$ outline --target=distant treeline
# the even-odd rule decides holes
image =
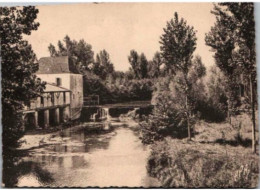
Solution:
[[[63,38],[63,42],[59,40],[57,44],[57,48],[51,43],[48,48],[51,56],[69,56],[69,60],[75,67],[78,73],[84,74],[84,96],[95,95],[99,95],[101,103],[110,103],[140,100],[150,100],[152,97],[153,85],[158,77],[164,76],[166,72],[165,68],[161,68],[163,63],[160,52],[156,52],[152,60],[148,60],[144,54],[145,53],[138,54],[136,50],[131,50],[128,59],[131,66],[128,71],[124,72],[119,71],[115,71],[113,63],[110,58],[109,54],[105,49],[96,54],[94,59],[94,53],[91,45],[87,43],[82,39],[78,41],[69,39],[71,38],[67,35]]]

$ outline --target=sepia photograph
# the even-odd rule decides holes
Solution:
[[[259,184],[259,143],[256,47],[256,3],[248,2],[107,2],[85,3],[40,3],[36,5],[0,5],[1,81],[2,177],[1,188],[257,188]]]

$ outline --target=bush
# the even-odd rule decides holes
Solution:
[[[141,134],[142,142],[148,144],[156,142],[154,141],[162,140],[164,137],[169,136],[177,138],[182,138],[187,136],[187,123],[185,114],[179,110],[176,106],[177,105],[176,100],[175,100],[170,92],[164,91],[165,92],[158,93],[156,97],[153,113],[146,117],[145,117],[143,122],[140,123],[141,129]]]
[[[230,148],[228,154],[224,149],[217,146],[191,143],[193,144],[184,144],[178,140],[171,140],[167,139],[167,140],[154,145],[151,155],[148,161],[147,169],[149,174],[154,177],[158,178],[164,188],[182,187],[187,188],[231,188],[255,188],[258,183],[258,175],[259,171],[258,164],[258,157],[249,153],[249,152],[239,150],[237,151],[231,149]]]
[[[221,122],[225,120],[227,115],[226,110],[228,109],[222,104],[215,104],[210,100],[205,99],[203,100],[198,100],[196,103],[196,105],[195,110],[199,113],[200,117],[200,119],[202,119],[209,122]]]

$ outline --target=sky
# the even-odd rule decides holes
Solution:
[[[173,18],[174,12],[178,12],[179,18],[182,17],[197,31],[197,48],[194,55],[200,55],[204,64],[208,68],[214,64],[213,54],[208,46],[205,45],[205,35],[215,23],[215,16],[210,13],[213,8],[213,3],[174,3],[99,3],[97,4],[91,3],[48,5],[41,5],[36,7],[39,9],[37,20],[40,24],[38,31],[33,31],[31,35],[25,37],[30,43],[38,58],[49,56],[48,47],[50,43],[57,45],[58,40],[62,40],[67,35],[73,40],[77,40],[84,39],[87,43],[91,44],[95,54],[104,49],[108,52],[116,70],[125,71],[130,67],[127,56],[130,54],[130,50],[134,49],[139,53],[143,52],[146,56],[148,60],[152,59],[155,52],[160,50],[160,37],[163,33],[163,29],[168,21]]]

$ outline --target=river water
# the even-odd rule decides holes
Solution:
[[[122,122],[118,121],[114,121],[109,123],[92,123],[71,128],[64,130],[53,136],[49,144],[44,144],[32,149],[24,156],[20,159],[18,166],[15,170],[16,174],[16,186],[21,187],[27,186],[36,187],[96,187],[108,187],[112,186],[123,187],[155,187],[159,185],[158,181],[153,178],[149,177],[146,171],[147,159],[150,153],[150,148],[142,144],[138,136],[137,128],[138,126],[135,122],[131,121]]]

